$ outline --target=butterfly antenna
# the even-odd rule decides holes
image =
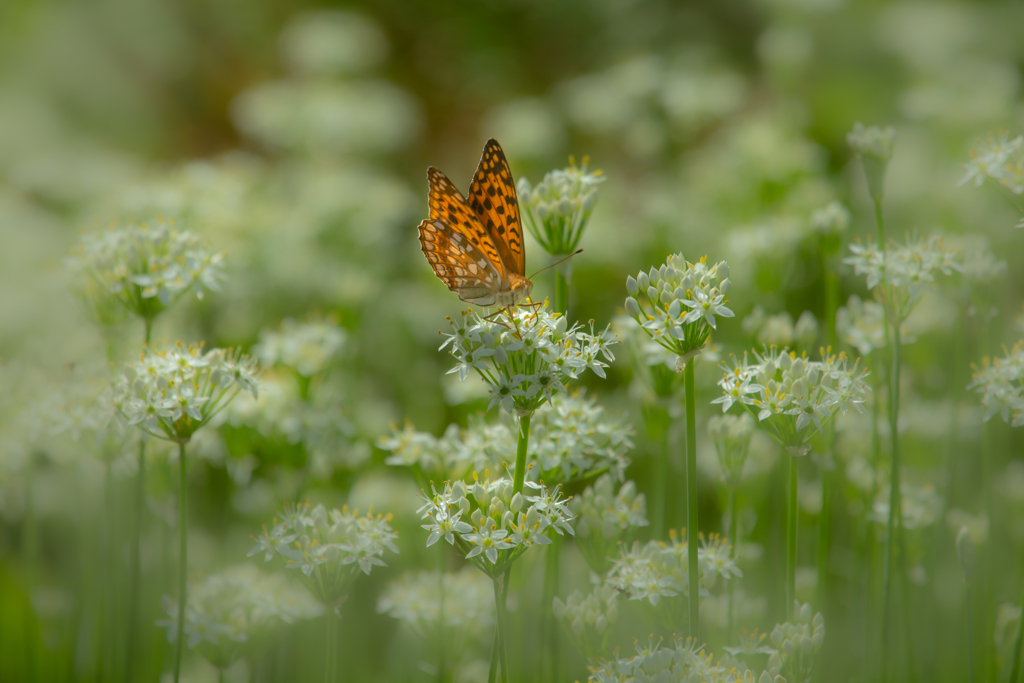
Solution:
[[[583,251],[583,249],[581,248],[571,254],[556,262],[537,271],[528,278],[528,279],[532,280],[536,275],[543,271],[558,265],[564,262]]]

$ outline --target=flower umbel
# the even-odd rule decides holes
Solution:
[[[1004,349],[1004,355],[993,359],[983,358],[981,368],[972,365],[974,372],[972,382],[966,387],[980,393],[986,421],[997,414],[1014,427],[1024,425],[1024,340],[1020,340],[1009,350]]]
[[[594,571],[602,573],[607,570],[608,559],[616,545],[622,541],[628,541],[633,532],[648,525],[645,495],[637,492],[635,482],[627,481],[616,491],[612,475],[604,474],[570,502],[570,509],[577,517],[576,531],[577,545],[589,565]]]
[[[728,265],[723,261],[708,267],[706,256],[696,263],[687,262],[681,254],[674,254],[659,268],[627,278],[628,297],[625,303],[626,313],[636,320],[653,340],[678,356],[677,370],[682,371],[685,362],[703,348],[711,331],[717,327],[717,317],[734,318],[734,313],[726,306],[731,288]]]
[[[598,185],[606,179],[600,170],[592,172],[588,170],[589,157],[583,157],[582,165],[578,167],[570,156],[570,167],[548,172],[540,183],[533,187],[525,177],[520,178],[516,187],[523,223],[546,252],[553,255],[569,254],[575,250],[585,229],[597,200]]]

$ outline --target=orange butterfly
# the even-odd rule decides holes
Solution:
[[[525,253],[516,192],[507,160],[498,142],[491,138],[485,145],[482,156],[470,186],[468,201],[442,172],[433,167],[428,168],[429,194],[429,217],[418,226],[421,248],[437,277],[462,300],[483,307],[505,307],[515,306],[529,297],[533,284],[525,275]]]

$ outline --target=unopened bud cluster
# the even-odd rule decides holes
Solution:
[[[749,413],[743,413],[737,416],[728,414],[711,417],[708,422],[708,432],[714,443],[722,474],[722,480],[727,488],[734,490],[739,486],[742,476],[742,471],[749,452],[750,441],[756,425]]]
[[[825,635],[824,619],[820,613],[812,614],[810,605],[806,603],[802,605],[797,602],[794,607],[795,621],[776,625],[770,635],[770,642],[776,650],[770,655],[767,665],[767,671],[772,677],[781,675],[787,681],[794,683],[802,683],[810,680],[815,661],[822,646]]]
[[[635,482],[627,481],[615,491],[615,481],[610,474],[604,474],[570,502],[570,510],[577,516],[576,533],[578,547],[592,569],[602,573],[606,568],[607,559],[620,541],[628,540],[632,532],[647,525],[645,495],[637,492]]]
[[[525,178],[520,178],[517,184],[517,194],[524,224],[545,251],[554,255],[568,254],[575,250],[585,229],[597,200],[598,185],[606,179],[600,171],[588,172],[588,158],[584,156],[582,166],[577,167],[572,159],[568,168],[551,171],[535,187]]]

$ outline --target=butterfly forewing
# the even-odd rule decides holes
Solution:
[[[488,258],[461,233],[441,219],[429,219],[422,222],[418,228],[421,248],[437,277],[464,301],[482,306],[490,306],[495,304],[501,276]]]
[[[507,283],[506,272],[498,252],[492,239],[467,201],[458,190],[444,174],[432,166],[428,170],[429,194],[429,215],[431,220],[441,220],[456,233],[463,235],[469,243],[484,255],[490,262],[499,275],[499,281]]]
[[[479,222],[487,231],[500,257],[505,270],[521,276],[525,275],[525,257],[516,191],[508,163],[500,145],[496,140],[490,138],[485,145],[481,159],[469,189],[469,205],[479,218]]]

